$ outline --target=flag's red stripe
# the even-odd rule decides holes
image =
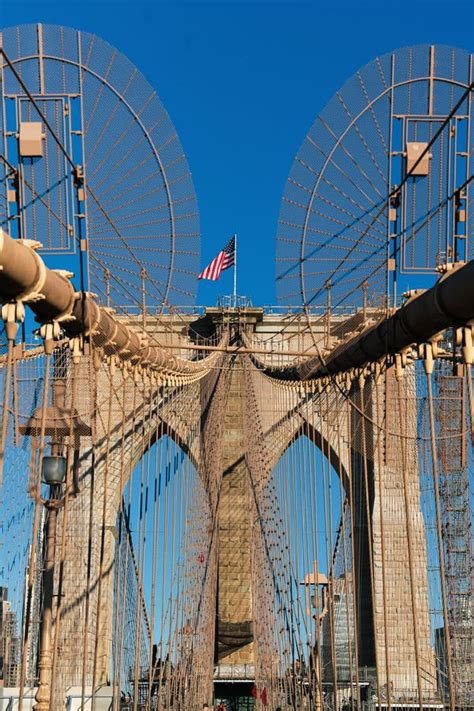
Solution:
[[[200,279],[217,280],[221,273],[224,267],[225,258],[225,254],[222,250],[207,267],[201,273],[198,278]]]
[[[198,279],[218,280],[222,271],[223,271],[235,265],[235,242],[231,241],[224,249],[220,251],[210,264],[206,266],[204,270],[199,274]],[[230,247],[231,251],[227,251]]]

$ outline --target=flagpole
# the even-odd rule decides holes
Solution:
[[[234,298],[234,308],[238,307],[237,306],[237,234],[234,234],[235,259],[234,260],[234,290],[233,294]]]

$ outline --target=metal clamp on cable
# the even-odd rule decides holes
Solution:
[[[52,353],[55,347],[56,342],[61,339],[61,328],[59,323],[55,320],[44,324],[40,327],[39,331],[40,335],[43,340],[45,353],[48,355]]]
[[[25,309],[22,301],[17,300],[3,305],[1,311],[1,316],[5,326],[5,330],[8,341],[14,342],[19,328],[19,324],[23,322],[25,317]]]

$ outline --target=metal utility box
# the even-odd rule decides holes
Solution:
[[[427,176],[429,173],[431,154],[427,149],[428,143],[422,142],[408,142],[406,148],[406,166],[407,174],[414,176]],[[423,156],[412,172],[413,168],[419,159],[422,154]],[[427,152],[423,155],[424,150]]]
[[[22,157],[43,157],[43,124],[40,122],[20,122],[19,129],[19,152]]]

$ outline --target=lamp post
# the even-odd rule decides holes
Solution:
[[[49,497],[43,502],[47,511],[45,537],[46,541],[45,560],[42,579],[43,601],[43,612],[40,636],[39,676],[39,684],[36,696],[35,711],[47,711],[51,708],[52,633],[53,600],[56,542],[56,532],[57,512],[63,501],[62,487],[66,474],[66,458],[60,455],[51,455],[43,458],[42,467],[42,481],[49,486]]]
[[[321,655],[320,644],[322,624],[324,619],[328,612],[328,578],[323,574],[318,572],[316,560],[312,571],[306,574],[301,584],[314,592],[310,597],[311,606],[317,611],[313,618],[316,622],[316,637],[315,644],[311,653],[313,658],[312,665],[315,677],[315,697],[313,701],[314,707],[317,711],[323,707],[321,669]]]
[[[32,479],[30,493],[35,500],[43,504],[46,510],[44,563],[42,579],[42,591],[43,613],[40,628],[39,663],[38,662],[39,683],[36,695],[35,711],[48,711],[52,706],[52,688],[53,642],[52,638],[54,589],[56,546],[56,532],[58,512],[65,502],[68,493],[75,494],[71,486],[72,471],[78,465],[76,456],[79,451],[81,436],[90,436],[91,428],[82,421],[74,407],[66,402],[67,359],[60,350],[55,360],[51,387],[52,405],[47,405],[47,395],[44,396],[44,404],[36,409],[26,423],[19,428],[22,435],[32,437],[32,469],[36,470],[36,454],[39,448],[43,452],[45,438],[49,439],[50,454],[38,457],[42,482],[49,486],[49,495],[46,499],[41,496],[39,486],[35,484],[36,479]],[[68,457],[64,456],[66,450]]]

